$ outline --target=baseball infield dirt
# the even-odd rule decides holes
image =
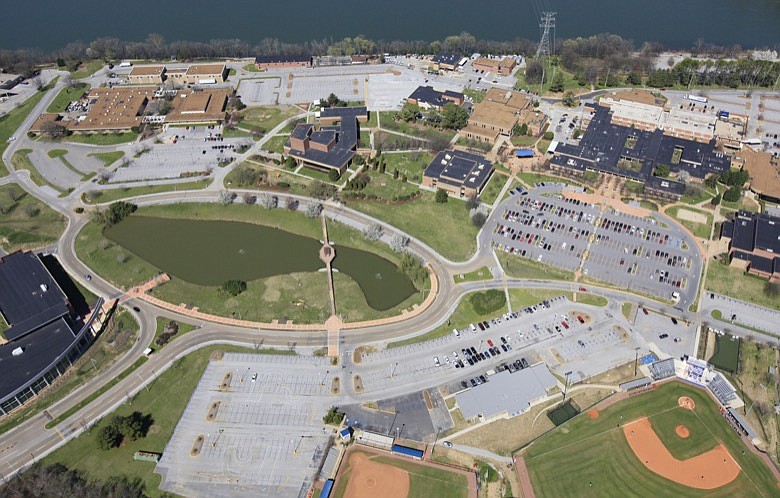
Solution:
[[[688,438],[690,434],[688,429],[683,425],[678,425],[675,429],[676,434],[681,438]]]
[[[658,437],[647,418],[644,417],[623,426],[623,432],[632,450],[648,470],[679,484],[698,489],[714,489],[725,485],[736,479],[741,469],[724,447],[720,445],[711,450],[686,460],[679,460],[673,457],[662,441]]]
[[[683,396],[678,399],[678,405],[683,408],[691,410],[695,410],[695,404],[693,400],[691,398]]]
[[[349,456],[349,463],[351,471],[344,496],[344,498],[404,498],[408,496],[410,485],[409,474],[400,468],[375,462],[364,453],[357,452]]]

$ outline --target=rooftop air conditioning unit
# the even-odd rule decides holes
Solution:
[[[22,347],[16,347],[12,352],[12,356],[19,356],[23,354],[24,350]]]
[[[48,290],[48,286],[45,284],[40,284],[40,288],[42,292],[47,292]]]

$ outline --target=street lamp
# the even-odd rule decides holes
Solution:
[[[569,377],[571,373],[572,375],[572,371],[567,371],[569,372],[565,372],[565,386],[564,391],[563,398],[562,402],[565,402],[569,383]]]

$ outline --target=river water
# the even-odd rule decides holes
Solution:
[[[557,12],[557,38],[564,38],[612,32],[634,40],[638,46],[645,41],[658,41],[670,48],[690,48],[697,38],[720,45],[740,44],[744,47],[775,46],[780,43],[780,0],[592,0],[482,0],[402,0],[369,2],[356,0],[298,0],[294,2],[261,0],[233,0],[229,2],[181,0],[100,1],[96,0],[39,0],[27,2],[4,0],[5,8],[0,8],[0,48],[37,47],[46,50],[57,49],[74,40],[90,41],[101,36],[117,37],[123,40],[142,40],[150,33],[161,33],[168,41],[179,40],[241,39],[253,44],[266,37],[292,42],[331,38],[335,39],[362,34],[373,39],[398,40],[433,40],[466,31],[482,39],[507,40],[516,38],[539,39],[539,5],[548,4],[549,9]]]

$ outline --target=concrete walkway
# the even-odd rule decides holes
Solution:
[[[489,451],[479,448],[469,446],[459,445],[453,444],[453,449],[469,454],[480,457],[485,458],[503,463],[509,464],[513,462],[512,458],[499,455]]]

